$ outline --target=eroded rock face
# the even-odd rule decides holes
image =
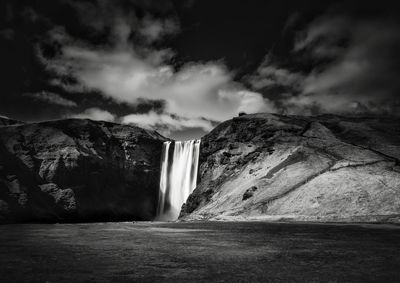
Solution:
[[[181,210],[181,219],[188,220],[210,219],[219,220],[242,220],[249,219],[331,221],[400,221],[400,121],[392,118],[376,118],[372,117],[348,118],[330,115],[314,117],[286,116],[267,114],[241,115],[223,123],[202,139],[200,158],[199,180],[198,185]]]
[[[159,182],[161,145],[166,139],[157,133],[136,127],[104,122],[97,122],[89,120],[71,119],[30,124],[13,124],[0,126],[0,222],[48,221],[96,221],[152,219],[155,213]]]

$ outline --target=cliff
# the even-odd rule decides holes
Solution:
[[[313,117],[287,116],[267,114],[254,114],[237,117],[221,124],[202,139],[198,185],[182,209],[180,217],[183,220],[289,220],[312,221],[381,221],[398,222],[400,218],[400,120],[393,118],[361,117],[353,118],[328,115]]]
[[[159,181],[161,145],[165,138],[157,133],[132,126],[120,125],[113,123],[74,119],[27,124],[22,124],[16,121],[1,119],[0,136],[0,222],[49,221],[47,222],[72,221],[150,220],[154,217],[157,204],[158,186]]]

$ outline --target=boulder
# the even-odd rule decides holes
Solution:
[[[247,189],[243,195],[242,199],[243,201],[248,199],[252,197],[254,194],[254,193],[257,189],[257,187],[255,186],[250,187],[249,189]]]

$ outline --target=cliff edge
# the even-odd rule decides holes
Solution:
[[[166,139],[157,133],[132,126],[78,119],[62,120],[27,124],[5,121],[0,128],[0,222],[63,222],[150,220],[155,216],[160,170],[160,159],[162,144]]]
[[[357,117],[345,117],[330,115],[312,117],[288,116],[269,114],[254,114],[240,116],[221,124],[202,139],[198,185],[182,208],[180,220],[269,220],[375,222],[400,222],[400,122],[397,118]]]

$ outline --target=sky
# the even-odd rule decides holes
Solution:
[[[0,115],[24,121],[39,121],[70,118],[85,118],[135,125],[148,129],[153,129],[168,137],[184,140],[201,137],[221,122],[236,116],[241,112],[250,113],[264,112],[291,115],[317,115],[329,113],[344,115],[399,115],[400,111],[400,61],[397,54],[400,49],[400,14],[393,1],[346,1],[188,0],[34,0],[26,1],[2,0],[0,4],[0,83],[2,87],[0,97]]]

